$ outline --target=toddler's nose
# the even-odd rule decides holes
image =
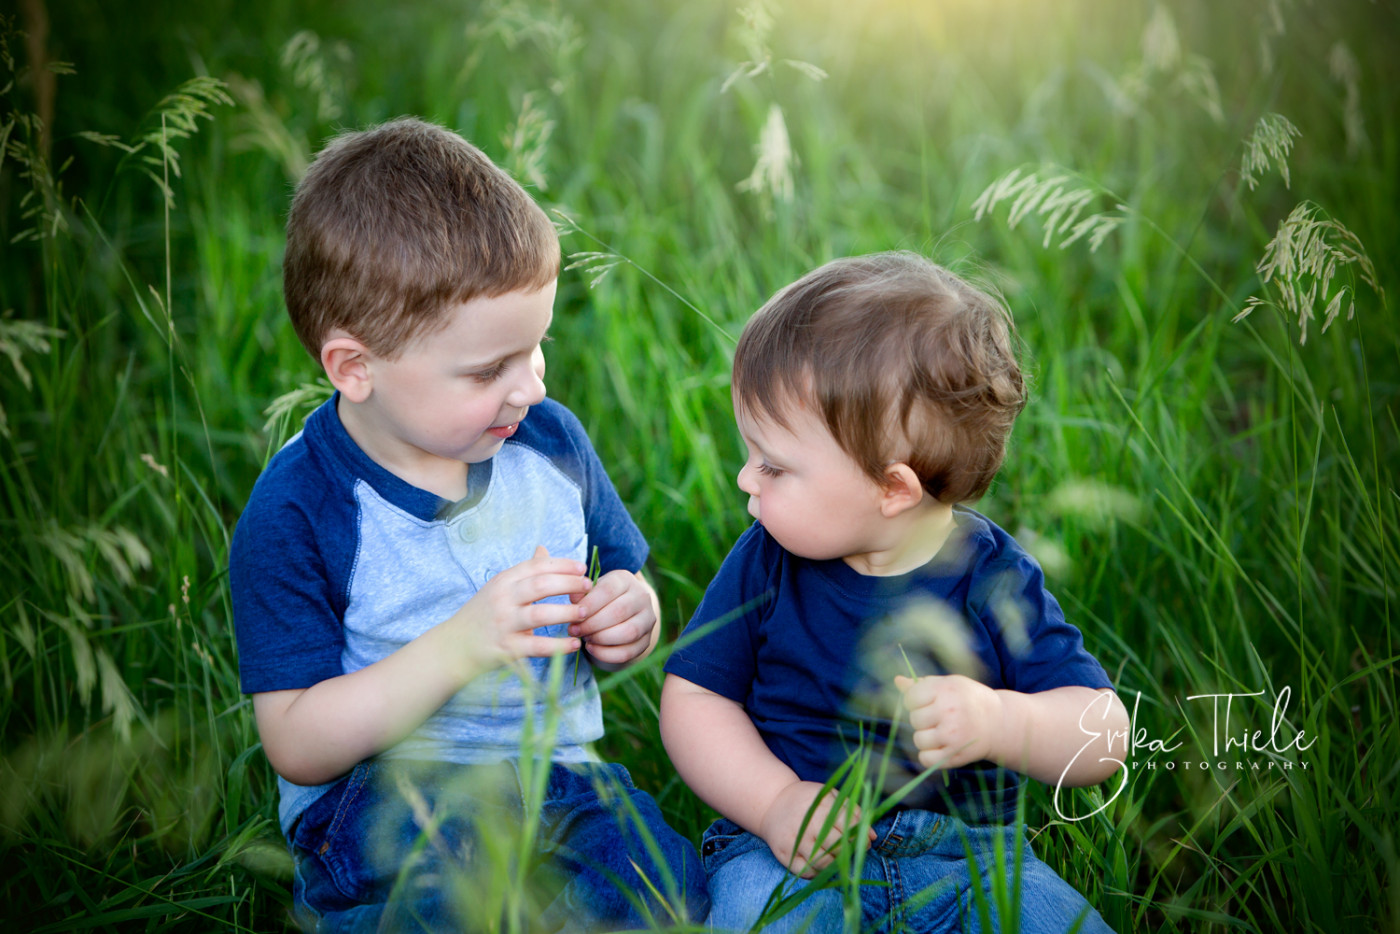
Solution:
[[[757,497],[758,493],[758,486],[753,476],[754,472],[746,462],[737,475],[736,482],[740,490],[752,497]]]

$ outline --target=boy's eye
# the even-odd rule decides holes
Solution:
[[[784,473],[781,469],[772,466],[766,463],[761,463],[757,469],[760,474],[770,477],[776,477]]]
[[[499,378],[503,373],[506,367],[506,363],[502,361],[485,370],[477,371],[471,374],[472,378],[479,382],[484,383],[492,382]]]

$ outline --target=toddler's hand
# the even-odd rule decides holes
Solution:
[[[468,630],[465,642],[489,668],[527,657],[545,657],[578,651],[579,639],[534,635],[535,628],[574,622],[578,617],[578,608],[572,603],[541,604],[536,601],[556,595],[582,595],[594,586],[586,575],[586,566],[576,560],[550,557],[542,545],[531,558],[495,575],[457,612],[455,619]]]
[[[639,575],[625,570],[614,570],[600,577],[587,594],[573,598],[577,604],[569,634],[584,639],[589,655],[597,662],[613,667],[620,667],[646,654],[651,645],[653,630],[658,623],[652,590]]]
[[[927,676],[916,680],[900,676],[895,677],[895,686],[903,692],[920,763],[926,767],[954,768],[991,757],[993,745],[1000,732],[1002,717],[1002,703],[999,695],[988,686],[962,675]]]
[[[847,830],[859,825],[860,809],[850,802],[835,817],[826,833],[821,832],[833,808],[834,792],[830,792],[813,806],[824,787],[817,782],[800,781],[786,787],[769,806],[763,817],[759,835],[767,842],[776,859],[796,875],[810,879],[834,860],[834,852]],[[870,830],[869,841],[874,842],[875,834]]]

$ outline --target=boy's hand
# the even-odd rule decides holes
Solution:
[[[620,667],[646,654],[653,643],[653,631],[658,623],[654,592],[640,575],[624,570],[615,570],[600,577],[587,594],[573,598],[577,604],[569,634],[584,639],[589,655],[597,662],[610,667]]]
[[[859,808],[850,803],[836,815],[826,833],[821,833],[833,806],[834,792],[830,792],[813,807],[824,786],[818,782],[799,781],[786,787],[772,802],[763,816],[759,834],[767,843],[777,860],[795,874],[810,879],[834,860],[834,852],[848,828],[857,827],[860,817]],[[875,840],[873,830],[869,832],[870,842]]]
[[[576,560],[549,557],[545,547],[539,546],[533,557],[493,576],[456,614],[457,624],[467,628],[472,649],[481,661],[491,668],[526,657],[545,657],[577,651],[580,647],[578,639],[534,635],[533,630],[540,627],[572,623],[578,619],[578,610],[574,603],[544,604],[536,602],[555,595],[583,595],[593,587],[584,564]]]
[[[908,709],[919,762],[926,767],[954,768],[992,757],[994,744],[1001,732],[1002,702],[998,693],[988,686],[962,675],[924,677],[914,680],[901,676],[895,678],[895,686],[904,693],[904,704]]]

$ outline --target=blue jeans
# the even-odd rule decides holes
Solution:
[[[887,814],[872,826],[878,836],[866,854],[860,882],[860,931],[897,932],[997,932],[1027,934],[1113,934],[1102,919],[1079,893],[1032,853],[1029,843],[1023,840],[1019,863],[1019,923],[1013,927],[1008,916],[1009,894],[1016,889],[1015,831],[1003,825],[969,825],[955,817],[915,809]],[[784,869],[761,838],[746,832],[730,821],[720,818],[704,834],[701,850],[709,880],[712,907],[710,922],[715,931],[749,931],[765,916],[765,906],[810,887],[812,892],[787,914],[769,910],[765,934],[794,931],[839,932],[846,929],[841,889],[815,887]],[[975,887],[968,852],[973,853],[980,884]]]
[[[291,832],[295,869],[293,891],[297,920],[306,930],[320,932],[417,931],[467,931],[504,926],[514,916],[525,930],[576,932],[669,924],[675,920],[704,919],[709,906],[704,872],[693,846],[665,823],[653,798],[635,788],[623,766],[603,764],[568,765],[541,763],[542,805],[524,808],[520,762],[482,766],[374,760],[361,764],[304,812]]]

